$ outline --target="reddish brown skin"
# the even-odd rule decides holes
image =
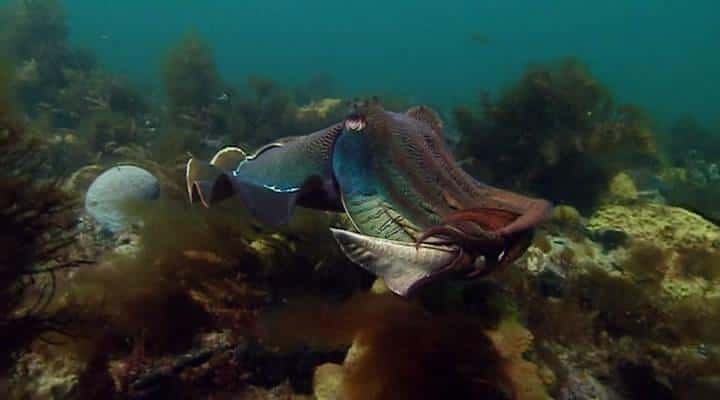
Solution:
[[[417,246],[431,238],[434,243],[454,244],[460,246],[460,254],[451,265],[452,269],[469,271],[469,277],[474,278],[510,264],[522,255],[530,245],[535,227],[547,218],[551,209],[550,202],[490,186],[477,181],[458,166],[444,140],[441,121],[436,113],[426,107],[416,107],[404,114],[390,113],[370,101],[356,105],[354,117],[361,116],[368,124],[367,134],[382,159],[388,160],[388,171],[399,170],[405,178],[402,183],[388,181],[387,188],[400,183],[412,189],[432,210],[426,209],[409,199],[392,196],[399,206],[403,208],[410,219],[424,230],[415,235]],[[485,258],[484,268],[474,269],[476,259],[480,256]]]

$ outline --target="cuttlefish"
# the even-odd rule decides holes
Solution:
[[[518,259],[530,245],[535,227],[548,216],[551,206],[549,202],[498,188],[477,181],[460,167],[445,142],[443,124],[438,113],[425,106],[416,106],[403,113],[386,111],[377,99],[354,102],[346,119],[327,128],[307,135],[280,139],[250,154],[237,147],[228,147],[218,152],[209,163],[190,158],[187,165],[187,182],[190,201],[199,201],[207,207],[231,196],[238,196],[256,218],[273,226],[289,223],[295,206],[346,213],[354,229],[331,228],[332,233],[344,254],[355,263],[383,279],[390,290],[399,295],[409,295],[429,281],[448,275],[474,279],[506,266]]]

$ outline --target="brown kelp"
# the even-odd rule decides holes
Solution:
[[[499,99],[483,98],[479,114],[466,106],[455,109],[455,119],[461,134],[458,149],[467,166],[475,175],[497,184],[525,189],[559,202],[569,203],[581,208],[592,207],[605,190],[608,180],[620,170],[631,167],[653,165],[658,161],[651,122],[637,106],[617,104],[608,90],[591,73],[588,67],[573,59],[566,59],[555,63],[531,65],[520,80],[505,90]],[[574,187],[583,187],[583,191],[567,190]]]

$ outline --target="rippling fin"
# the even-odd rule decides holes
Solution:
[[[339,229],[331,228],[332,233],[344,253],[350,260],[376,275],[383,278],[388,288],[398,295],[405,296],[446,270],[458,256],[458,249],[454,247],[424,244],[416,248],[415,244],[372,237]]]
[[[238,179],[231,179],[232,191],[239,195],[245,205],[257,219],[266,224],[278,226],[288,224],[291,218],[293,210],[298,200],[300,192],[280,192],[268,189],[264,187],[245,182]]]
[[[233,195],[233,189],[229,178],[224,171],[214,165],[191,158],[186,165],[186,181],[189,199],[191,203],[199,201],[206,207],[218,202]]]
[[[292,210],[297,201],[300,192],[280,192],[271,190],[265,187],[242,181],[225,172],[215,165],[192,159],[188,163],[186,169],[186,175],[188,194],[191,203],[199,201],[207,208],[234,195],[238,195],[244,204],[259,221],[272,225],[283,225],[288,223],[292,215]]]
[[[211,160],[210,163],[224,171],[230,171],[236,169],[242,161],[246,159],[247,155],[245,151],[238,147],[226,147],[217,152]]]

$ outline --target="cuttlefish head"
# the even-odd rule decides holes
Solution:
[[[385,124],[386,118],[386,113],[381,104],[380,100],[376,97],[365,99],[352,101],[349,105],[349,110],[344,122],[346,131],[350,133],[356,133],[377,132],[381,131]]]

